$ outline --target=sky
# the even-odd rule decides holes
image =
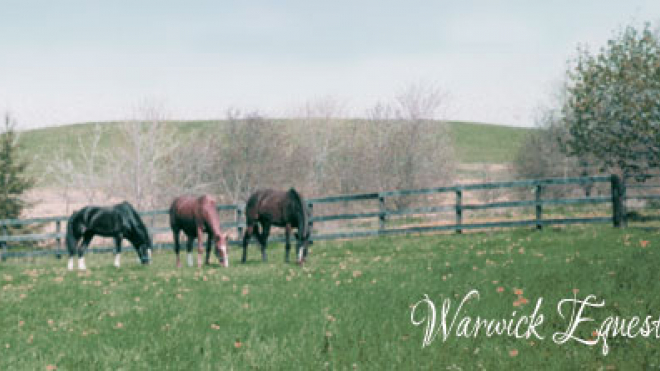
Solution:
[[[483,122],[517,126],[533,126],[536,113],[558,87],[579,44],[587,44],[595,51],[622,26],[648,21],[660,25],[660,0],[454,1],[331,0],[227,1],[109,0],[0,0],[0,112],[9,112],[22,129],[83,122],[112,121],[134,118],[141,106],[157,106],[170,119],[215,119],[224,117],[230,107],[277,117],[290,117],[308,102],[339,101],[343,116],[360,117],[378,102],[389,101],[408,84],[423,82],[437,86],[447,94],[443,119]]]

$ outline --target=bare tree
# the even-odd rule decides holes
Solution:
[[[105,132],[101,124],[96,123],[93,127],[91,136],[78,135],[76,139],[80,157],[77,161],[65,155],[62,148],[53,154],[46,168],[47,175],[52,178],[59,189],[66,205],[66,212],[68,215],[71,199],[70,191],[74,190],[82,192],[86,202],[89,204],[100,202],[104,195],[103,190],[107,185],[108,179],[104,171],[104,153],[101,151],[100,142]]]
[[[121,123],[119,129],[120,145],[108,153],[108,171],[111,180],[106,191],[114,196],[129,200],[139,209],[153,208],[166,205],[169,201],[167,188],[162,185],[166,183],[167,165],[171,157],[179,146],[179,142],[175,132],[166,122],[166,117],[161,108],[154,106],[144,106],[139,109],[139,118]]]
[[[334,176],[337,171],[337,161],[334,161],[342,148],[341,143],[342,138],[340,134],[345,128],[345,120],[340,119],[345,109],[343,103],[332,97],[326,97],[316,100],[307,102],[302,109],[295,124],[300,133],[299,146],[298,150],[301,156],[309,159],[310,165],[306,175],[307,187],[312,193],[319,194],[337,185]]]
[[[184,194],[195,194],[212,193],[218,188],[218,177],[216,173],[216,164],[218,156],[217,139],[215,135],[207,136],[203,136],[198,133],[191,133],[191,134],[181,138],[176,148],[169,157],[164,165],[165,167],[165,175],[161,185],[163,192],[171,198]]]
[[[265,187],[271,187],[282,188],[288,185],[296,184],[299,179],[299,168],[305,160],[297,157],[288,142],[287,134],[284,125],[264,118],[257,113],[243,114],[236,110],[230,110],[227,114],[227,119],[220,128],[217,164],[216,166],[218,179],[219,191],[230,202],[245,201],[255,189]],[[295,161],[289,161],[295,157]]]
[[[569,156],[562,149],[561,143],[569,134],[561,120],[559,111],[551,108],[541,108],[536,119],[537,128],[529,133],[523,142],[514,160],[513,167],[518,178],[533,179],[553,177],[565,177],[593,175],[599,172],[602,162],[591,156],[586,155],[576,156]],[[562,187],[556,186],[546,191],[555,196],[564,196],[573,191],[571,187]],[[584,186],[584,192],[588,197],[591,192],[591,185]]]
[[[366,121],[355,121],[347,131],[349,138],[341,152],[345,162],[341,167],[344,192],[349,192],[373,190],[391,190],[435,186],[451,182],[454,170],[453,151],[448,131],[444,122],[435,120],[445,104],[441,91],[433,85],[411,85],[403,89],[393,102],[377,104],[370,110]],[[404,198],[400,198],[395,201],[397,207],[405,207],[408,201]]]

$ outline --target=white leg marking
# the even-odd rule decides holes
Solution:
[[[68,270],[73,270],[74,268],[74,258],[72,257],[70,257],[68,261],[68,265],[67,266]]]
[[[229,258],[227,252],[227,247],[225,246],[221,246],[221,251],[223,259],[223,263],[224,267],[229,267]]]
[[[301,262],[303,257],[304,252],[304,248],[302,246],[299,250],[298,257],[298,262]]]
[[[118,268],[120,267],[120,262],[121,254],[119,253],[115,255],[114,266]]]
[[[85,259],[84,257],[80,258],[79,257],[78,264],[78,269],[81,270],[86,270]]]
[[[149,262],[151,262],[152,256],[152,249],[148,249],[147,251]]]
[[[188,266],[191,267],[193,266],[193,257],[192,253],[188,253],[187,256],[187,258]]]

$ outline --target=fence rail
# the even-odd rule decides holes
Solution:
[[[611,223],[615,226],[625,225],[625,199],[640,200],[660,200],[660,195],[626,195],[626,186],[617,175],[568,178],[551,178],[458,185],[454,186],[332,196],[306,199],[308,205],[313,212],[324,205],[336,203],[348,203],[358,201],[378,201],[378,210],[372,211],[312,216],[309,221],[312,231],[315,224],[343,220],[366,219],[378,219],[378,228],[371,230],[318,234],[312,233],[312,240],[326,240],[406,233],[419,233],[443,231],[454,231],[461,234],[463,230],[533,226],[539,229],[549,225],[562,225],[592,223]],[[67,216],[13,220],[0,220],[0,255],[3,260],[9,257],[34,256],[60,254],[64,251],[62,244],[65,234],[62,230],[62,224],[68,220]],[[557,205],[583,205],[586,204],[611,204],[611,214],[606,216],[570,218],[544,218],[544,206]],[[534,200],[503,201],[480,203],[463,203],[464,193],[468,192],[512,188],[529,188],[534,194]],[[488,222],[465,223],[463,211],[520,208],[534,208],[533,218],[525,220],[507,220]],[[610,195],[575,198],[544,198],[544,191],[548,186],[563,185],[592,185],[599,184],[608,184]],[[433,205],[422,207],[389,210],[386,206],[386,200],[400,197],[415,196],[427,196],[437,194],[454,194],[454,204]],[[446,212],[455,213],[454,223],[438,225],[421,225],[396,228],[388,227],[388,221],[396,216],[437,214]],[[230,204],[217,206],[219,211],[234,211],[234,220],[221,222],[221,227],[227,229],[235,229],[239,237],[245,227],[243,216],[245,204]],[[10,235],[8,227],[55,223],[55,232],[18,235]],[[57,248],[36,248],[31,251],[8,251],[8,243],[33,242],[43,242],[54,241]],[[139,213],[144,217],[154,217],[168,214],[168,210],[152,210]],[[169,234],[171,229],[165,227],[155,227],[148,229],[152,235]],[[111,248],[94,248],[95,252],[113,251]],[[168,248],[172,243],[161,243],[157,248]],[[270,240],[277,243],[284,239],[276,237]],[[241,241],[231,241],[233,245]],[[636,185],[633,189],[640,188]]]

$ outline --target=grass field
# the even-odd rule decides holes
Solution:
[[[131,369],[375,369],[615,369],[660,369],[660,338],[608,338],[609,354],[602,356],[602,343],[592,347],[572,341],[559,346],[552,341],[552,333],[566,330],[569,321],[556,314],[558,300],[593,295],[606,302],[605,308],[586,311],[597,323],[582,323],[575,335],[590,339],[594,327],[608,316],[660,316],[660,233],[633,228],[618,230],[608,226],[576,227],[559,230],[548,229],[541,232],[520,230],[460,235],[435,235],[382,238],[315,244],[305,268],[284,264],[282,245],[270,246],[270,263],[260,263],[256,247],[251,249],[248,265],[238,264],[239,250],[232,250],[230,269],[221,269],[215,261],[211,267],[174,269],[174,256],[169,250],[155,254],[155,263],[145,268],[136,264],[134,251],[125,252],[123,268],[112,268],[110,255],[92,255],[87,258],[88,273],[66,272],[66,261],[46,258],[31,262],[11,261],[0,266],[0,369],[14,370]],[[458,301],[475,288],[481,299],[468,302],[462,312],[469,316],[494,319],[511,318],[513,310],[529,316],[538,298],[544,298],[540,311],[546,318],[539,330],[544,340],[482,335],[470,338],[451,336],[444,343],[440,335],[426,348],[421,347],[425,329],[411,324],[411,306],[427,294],[438,308],[438,322],[443,299],[452,299],[451,316]]]
[[[460,122],[449,122],[453,139],[454,147],[458,161],[462,163],[510,163],[514,160],[515,156],[525,137],[533,129],[476,123]]]

